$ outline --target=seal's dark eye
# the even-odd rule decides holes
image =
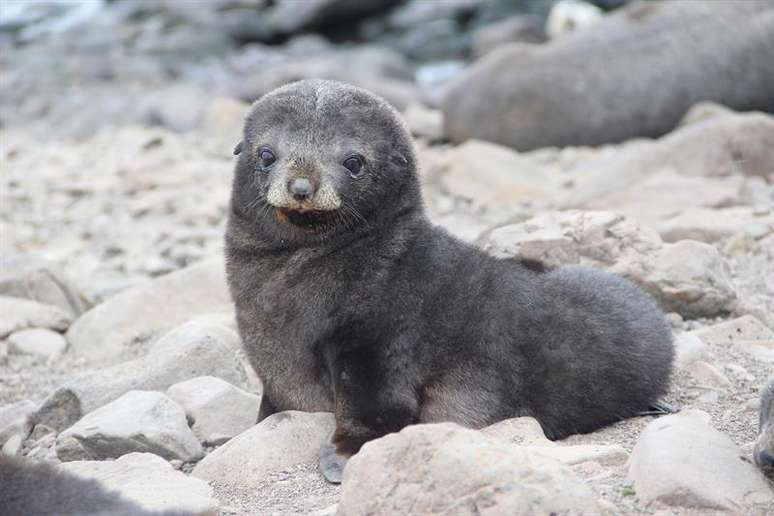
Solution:
[[[350,173],[353,177],[357,177],[361,175],[363,167],[364,161],[362,157],[358,155],[348,157],[343,163],[343,166],[348,169]]]
[[[267,168],[273,164],[276,160],[275,156],[270,150],[266,149],[261,149],[259,152],[259,160],[261,168]]]

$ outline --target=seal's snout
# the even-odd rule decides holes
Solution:
[[[303,177],[292,178],[288,183],[288,188],[289,192],[296,201],[304,201],[309,199],[314,195],[315,187],[310,179]]]

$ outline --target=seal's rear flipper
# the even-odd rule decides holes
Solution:
[[[321,447],[319,458],[320,458],[319,465],[320,471],[329,483],[341,484],[344,467],[350,458],[337,453],[335,445],[327,443]]]
[[[653,403],[649,406],[647,410],[639,412],[635,415],[640,416],[644,416],[653,415],[657,416],[670,414],[675,413],[680,411],[680,407],[676,407],[666,403],[662,401],[658,401]]]

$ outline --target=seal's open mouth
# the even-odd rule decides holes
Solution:
[[[284,223],[288,223],[301,228],[312,231],[318,231],[326,228],[332,225],[338,219],[338,212],[335,210],[300,210],[288,208],[274,208],[275,218],[280,222]]]

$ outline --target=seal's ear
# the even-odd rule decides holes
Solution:
[[[235,155],[239,155],[242,152],[243,148],[243,141],[240,141],[235,147],[233,151],[234,156]]]

